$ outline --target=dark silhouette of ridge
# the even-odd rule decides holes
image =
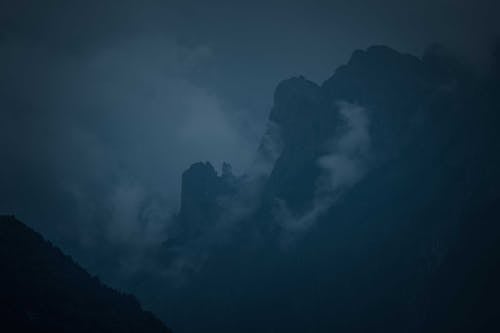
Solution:
[[[171,331],[149,312],[144,311],[133,296],[118,292],[102,284],[97,278],[93,277],[66,255],[36,232],[32,230],[12,216],[0,216],[0,263],[1,267],[0,280],[0,331],[5,332],[121,332],[167,333]]]

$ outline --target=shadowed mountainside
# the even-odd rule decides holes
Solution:
[[[134,332],[167,333],[172,332],[150,313],[142,310],[134,296],[120,293],[100,283],[98,279],[90,275],[70,258],[25,225],[12,216],[0,216],[0,262],[2,267],[0,277],[0,315],[2,319],[1,326],[3,332]]]
[[[224,209],[245,206],[256,207],[231,221],[230,237],[222,237],[212,249],[204,249],[204,262],[183,288],[166,289],[172,303],[167,306],[177,325],[187,332],[196,332],[201,326],[183,319],[194,311],[206,327],[223,332],[452,332],[491,331],[498,326],[496,300],[500,293],[496,280],[500,277],[500,216],[498,212],[500,180],[500,139],[497,131],[500,114],[498,65],[485,78],[474,74],[440,48],[432,48],[421,58],[401,53],[384,46],[375,46],[362,51],[355,51],[347,64],[338,68],[333,76],[320,85],[301,77],[290,78],[278,84],[269,118],[269,128],[259,148],[257,160],[268,160],[270,155],[276,155],[256,195],[239,197],[252,182],[242,176],[231,200],[215,186],[191,186],[201,174],[201,164],[194,165],[183,177],[183,197],[190,197],[191,206],[185,205],[178,221],[180,225],[204,225],[196,237],[206,242],[215,235],[202,231],[226,223],[220,219]],[[221,179],[211,166],[204,165],[215,185]],[[269,140],[279,136],[279,149],[270,148]],[[217,196],[222,193],[224,206]],[[183,299],[190,299],[191,304],[184,304]]]

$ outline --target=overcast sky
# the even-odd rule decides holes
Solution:
[[[177,209],[181,172],[194,162],[208,159],[218,168],[223,160],[232,163],[237,172],[243,172],[253,155],[272,103],[273,89],[281,79],[301,74],[319,83],[332,75],[336,67],[347,61],[353,50],[383,43],[402,51],[420,55],[428,44],[437,42],[445,44],[468,61],[483,64],[487,62],[486,51],[500,30],[500,6],[496,0],[464,0],[402,1],[398,0],[266,1],[71,1],[1,0],[0,5],[0,190],[0,212],[16,214],[60,244],[90,244],[100,237],[120,242],[136,229],[135,220],[124,215],[136,216],[138,211],[149,211],[147,220],[162,220]],[[153,222],[152,232],[158,232]]]

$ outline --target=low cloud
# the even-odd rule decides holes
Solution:
[[[367,113],[363,107],[345,102],[338,102],[338,112],[345,122],[344,133],[335,141],[331,143],[331,153],[321,157],[318,161],[318,165],[325,171],[324,179],[327,182],[321,182],[319,186],[326,185],[326,189],[320,188],[318,189],[331,193],[353,185],[362,177],[365,171],[371,140],[369,130],[369,121]]]
[[[98,258],[85,255],[95,249],[123,258],[122,267],[134,268],[126,257],[140,256],[151,246],[159,244],[168,237],[169,220],[178,207],[181,173],[192,163],[199,160],[208,160],[216,164],[232,159],[237,170],[248,164],[255,145],[242,129],[233,109],[213,91],[199,86],[193,76],[212,57],[213,49],[204,45],[186,47],[173,40],[150,36],[130,40],[119,40],[74,54],[25,41],[0,43],[0,121],[1,143],[3,164],[0,174],[0,211],[13,212],[75,255],[87,266],[101,265]]]
[[[284,231],[283,239],[284,245],[294,240],[296,236],[309,229],[321,215],[325,214],[328,210],[343,193],[362,179],[369,166],[370,145],[371,141],[369,128],[370,123],[366,109],[358,105],[345,102],[338,102],[336,107],[340,117],[343,121],[343,125],[340,129],[340,134],[332,139],[328,144],[329,153],[320,157],[317,161],[322,173],[317,181],[315,194],[312,204],[312,208],[302,214],[295,214],[290,210],[285,201],[279,198],[275,199],[274,214],[275,219]]]

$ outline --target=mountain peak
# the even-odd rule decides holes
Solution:
[[[224,162],[222,166],[222,171],[220,177],[210,162],[198,162],[193,164],[182,174],[181,195],[181,205],[179,215],[183,225],[184,232],[190,234],[199,232],[206,224],[215,219],[220,210],[218,201],[219,197],[232,193],[235,181],[230,164]]]
[[[274,94],[274,104],[275,106],[271,112],[270,116],[270,120],[279,123],[283,121],[285,117],[288,117],[289,111],[284,114],[284,109],[288,109],[298,104],[317,103],[321,98],[320,87],[315,83],[307,79],[303,76],[299,76],[297,77],[293,77],[282,81],[278,84]]]
[[[365,50],[355,50],[352,54],[348,64],[354,64],[365,61],[368,59],[373,59],[382,60],[390,61],[388,60],[399,58],[407,55],[404,55],[398,51],[391,48],[387,46],[381,45],[376,45],[369,47]]]

